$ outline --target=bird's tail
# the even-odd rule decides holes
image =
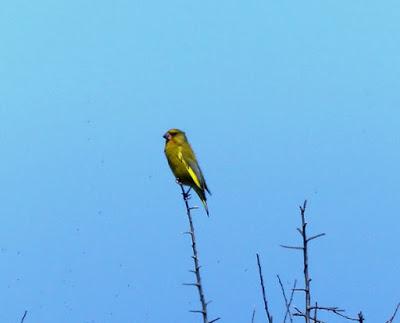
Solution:
[[[202,202],[208,217],[209,217],[209,212],[206,200],[201,199]]]
[[[209,216],[209,212],[206,198],[205,193],[204,191],[199,189],[200,188],[194,187],[194,189],[199,197],[204,207],[207,214],[207,216]]]

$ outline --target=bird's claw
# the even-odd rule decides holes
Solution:
[[[186,192],[182,193],[182,194],[185,200],[187,200],[191,199],[191,194],[188,193],[190,192]]]

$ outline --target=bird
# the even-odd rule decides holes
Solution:
[[[163,136],[165,139],[165,147],[164,151],[169,165],[178,183],[184,185],[188,186],[195,191],[201,200],[207,214],[209,217],[209,212],[207,204],[206,191],[211,195],[211,193],[207,185],[203,174],[198,163],[195,155],[187,139],[185,132],[178,129],[174,128],[167,131]]]

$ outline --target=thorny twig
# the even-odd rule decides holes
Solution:
[[[314,317],[316,321],[317,319],[317,318],[318,312],[317,314],[318,308],[318,304],[319,303],[315,302]]]
[[[303,288],[293,288],[293,291],[300,291],[305,293],[305,312],[303,312],[296,307],[295,306],[296,313],[293,314],[293,316],[297,316],[304,317],[306,323],[310,323],[312,321],[316,323],[323,323],[317,316],[319,310],[327,311],[335,314],[344,318],[348,320],[355,321],[362,323],[364,322],[364,318],[362,312],[358,312],[358,317],[356,318],[351,317],[344,314],[344,310],[340,309],[337,307],[322,307],[315,303],[315,306],[311,306],[311,293],[310,284],[311,280],[309,272],[308,257],[308,243],[313,240],[325,235],[325,233],[321,233],[310,237],[307,236],[307,223],[305,220],[305,214],[307,203],[306,199],[303,204],[304,205],[299,206],[300,210],[301,220],[301,228],[297,228],[297,230],[300,234],[302,238],[302,246],[294,246],[280,245],[285,248],[297,250],[301,250],[303,254],[303,268],[305,287]],[[311,316],[312,309],[314,312],[314,316]]]
[[[293,298],[294,292],[296,288],[297,280],[294,281],[294,284],[292,289],[291,292],[289,302],[288,299],[287,299],[285,290],[279,275],[277,275],[278,280],[280,285],[281,290],[284,298],[286,310],[283,323],[286,323],[287,316],[289,315],[290,322],[292,323],[293,321],[290,309]]]
[[[306,230],[307,223],[305,221],[305,211],[307,203],[307,200],[305,200],[302,207],[301,205],[300,207],[302,223],[302,228],[300,231],[303,241],[303,258],[304,270],[305,290],[306,312],[306,323],[310,322],[309,321],[311,301],[310,284],[311,280],[309,275],[308,262],[308,242]]]
[[[396,315],[400,307],[400,303],[398,303],[393,314],[390,318],[390,319],[385,322],[387,323],[391,323],[393,322]]]
[[[256,311],[256,308],[254,308],[252,313],[251,322],[252,323],[254,323]]]
[[[199,263],[196,241],[195,231],[191,213],[191,209],[195,209],[198,207],[190,207],[189,205],[190,193],[189,195],[190,189],[186,191],[181,183],[177,183],[180,185],[182,191],[182,195],[185,203],[187,216],[189,221],[190,231],[186,233],[191,237],[193,256],[192,256],[194,263],[194,270],[190,271],[195,274],[196,278],[196,283],[184,284],[187,285],[196,286],[197,288],[201,305],[201,310],[195,310],[189,311],[195,313],[201,313],[203,318],[203,323],[212,323],[217,321],[220,319],[219,317],[210,321],[208,319],[207,307],[208,303],[206,301],[201,279],[200,269],[201,267]]]
[[[27,315],[27,310],[25,310],[20,322],[21,323],[23,323]]]
[[[343,313],[346,311],[337,307],[328,307],[318,306],[316,303],[316,306],[311,307],[311,310],[314,310],[315,312],[321,310],[331,312],[348,320],[359,322],[360,322],[360,315],[358,315],[358,318],[354,318],[346,315],[346,314]]]
[[[262,271],[259,254],[257,252],[256,257],[257,255],[257,261],[259,273],[261,287],[262,289],[262,293],[265,311],[267,316],[268,322],[271,323],[273,322],[273,320],[272,316],[269,311],[267,299],[266,295],[265,288]]]
[[[303,316],[306,323],[310,323],[311,315],[311,293],[310,284],[311,280],[309,272],[308,257],[308,244],[310,241],[325,235],[325,233],[318,234],[307,238],[307,233],[306,229],[307,227],[307,223],[305,220],[305,212],[307,204],[307,200],[305,200],[302,206],[299,206],[300,210],[301,218],[301,228],[297,228],[297,230],[300,234],[302,238],[302,246],[293,246],[281,245],[281,247],[291,249],[297,250],[301,250],[303,254],[303,264],[304,282],[305,286],[304,289],[293,289],[296,291],[304,291],[305,295],[305,314],[300,311],[301,315],[297,312],[297,316]],[[314,322],[318,321],[315,317]]]
[[[307,319],[306,314],[303,313],[299,308],[295,307],[294,308],[296,311],[297,312],[292,315],[294,316],[305,317],[303,318]],[[325,323],[325,322],[318,319],[317,318],[316,316],[312,317],[311,314],[308,318],[308,320],[313,321],[315,323]]]
[[[293,301],[294,293],[296,288],[297,282],[297,280],[295,280],[293,286],[290,297],[288,305],[289,305],[289,309],[288,307],[287,311],[290,311],[285,314],[285,319],[287,313],[290,317],[291,322],[293,322],[292,315],[291,317],[290,307]]]

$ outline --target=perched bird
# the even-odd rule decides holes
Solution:
[[[164,151],[171,169],[178,182],[184,185],[186,185],[194,189],[197,194],[204,205],[207,215],[209,215],[206,199],[205,190],[211,195],[211,193],[207,186],[205,180],[194,153],[190,145],[184,132],[178,129],[170,129],[162,136],[166,139]]]

